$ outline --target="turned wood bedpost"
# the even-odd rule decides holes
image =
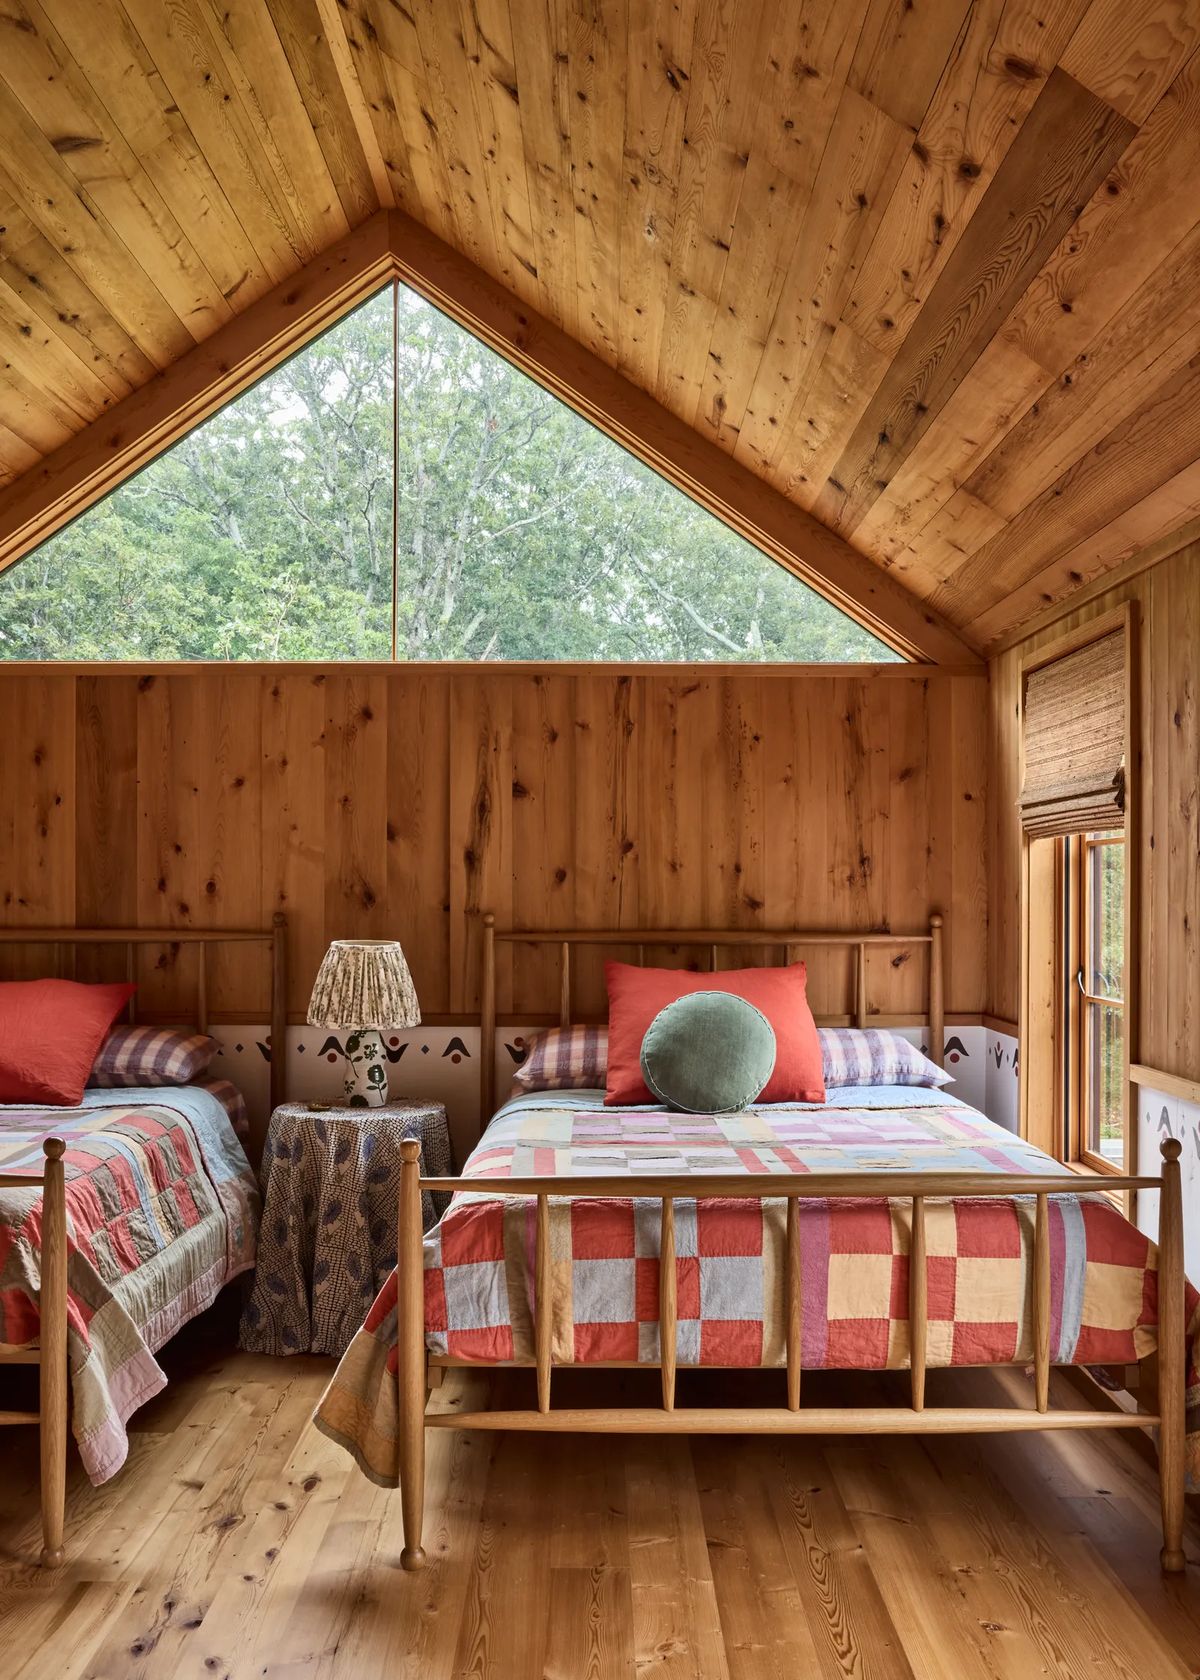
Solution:
[[[42,1566],[55,1569],[63,1563],[63,1547],[68,1407],[67,1332],[68,1262],[63,1139],[50,1137],[44,1141],[45,1169],[43,1183],[43,1204],[39,1342],[41,1499],[43,1530]]]
[[[420,1182],[420,1143],[415,1138],[402,1141],[397,1254],[397,1311],[399,1463],[404,1539],[401,1561],[404,1570],[414,1571],[424,1567],[425,1553],[421,1544],[424,1496],[425,1420],[427,1362],[425,1349],[422,1212]]]
[[[481,1134],[495,1111],[495,1034],[496,1020],[495,997],[495,915],[489,911],[483,917],[481,994],[480,1109],[479,1125]]]
[[[944,1027],[945,1023],[944,984],[943,917],[941,913],[934,912],[930,917],[929,1020],[929,1057],[940,1068],[944,1063]]]
[[[1159,1216],[1158,1264],[1158,1339],[1160,1488],[1163,1532],[1162,1569],[1172,1573],[1184,1572],[1186,1559],[1183,1549],[1185,1453],[1186,1344],[1183,1215],[1179,1140],[1168,1138],[1161,1143],[1162,1171]]]

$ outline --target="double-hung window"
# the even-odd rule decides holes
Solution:
[[[1025,988],[1023,998],[1024,1068],[1023,1118],[1026,1133],[1067,1160],[1099,1172],[1129,1171],[1127,1096],[1129,1075],[1130,915],[1127,863],[1128,625],[1120,611],[1096,625],[1090,639],[1079,633],[1028,661],[1023,672],[1021,821],[1026,839]]]

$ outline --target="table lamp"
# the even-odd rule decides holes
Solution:
[[[384,1106],[388,1099],[387,1059],[380,1032],[419,1026],[421,1019],[417,995],[401,945],[393,940],[344,940],[332,942],[320,966],[311,995],[307,1019],[309,1025],[346,1031],[344,1054],[348,1065],[342,1082],[348,1107]]]

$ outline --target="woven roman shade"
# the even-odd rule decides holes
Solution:
[[[1024,782],[1020,803],[1023,829],[1032,837],[1055,836],[1124,828],[1126,700],[1125,633],[1122,628],[1027,674],[1024,710]]]

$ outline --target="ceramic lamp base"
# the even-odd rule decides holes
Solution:
[[[343,1083],[347,1106],[355,1108],[384,1106],[388,1100],[387,1060],[382,1039],[376,1029],[363,1029],[348,1035],[345,1048],[346,1066]]]

